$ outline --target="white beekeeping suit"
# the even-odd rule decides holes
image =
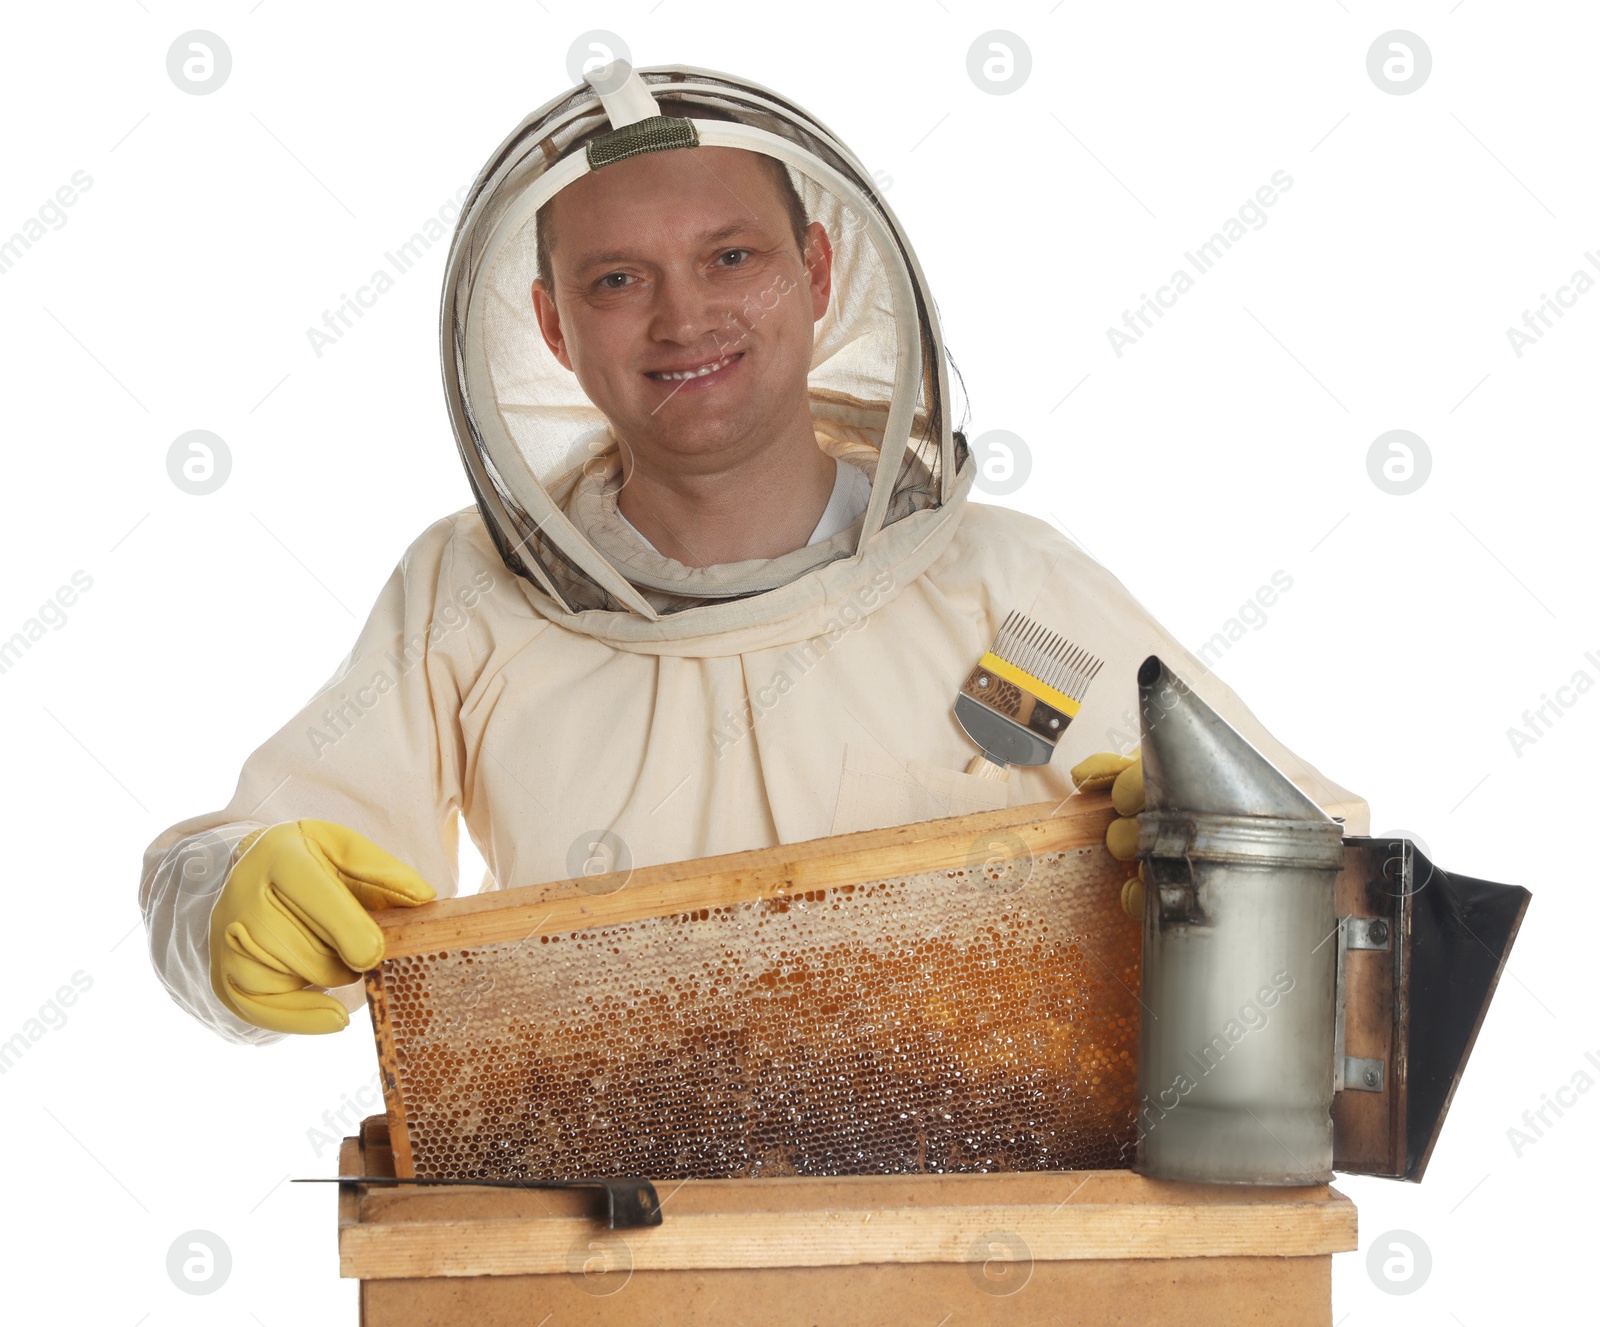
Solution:
[[[248,758],[229,805],[170,827],[146,851],[140,892],[157,970],[178,1002],[227,1038],[265,1043],[278,1037],[235,1018],[213,995],[208,977],[207,921],[236,844],[249,831],[289,819],[320,818],[353,828],[417,870],[443,897],[456,894],[460,819],[503,889],[585,874],[598,851],[608,864],[645,866],[1070,795],[1069,767],[1086,754],[1137,742],[1135,671],[1154,652],[1353,834],[1366,832],[1366,805],[1289,752],[1101,567],[1047,524],[1005,508],[968,502],[975,463],[949,417],[945,354],[933,300],[904,234],[855,157],[807,113],[769,91],[725,76],[674,66],[576,89],[527,118],[479,174],[453,241],[441,317],[445,383],[455,434],[478,503],[437,520],[404,553],[343,664],[318,694]],[[693,120],[698,143],[758,151],[781,159],[834,246],[832,301],[817,327],[809,384],[817,444],[856,473],[843,476],[810,543],[773,559],[692,568],[657,552],[617,511],[618,457],[604,418],[543,343],[528,292],[536,272],[535,213],[556,191],[591,170],[594,145],[628,148],[684,122],[656,115],[652,95],[667,95],[735,118]],[[977,750],[951,714],[955,692],[1015,609],[1106,661],[1052,762],[998,782],[962,772]],[[334,992],[352,1009],[362,1001],[356,985]],[[695,151],[673,135],[660,150]]]

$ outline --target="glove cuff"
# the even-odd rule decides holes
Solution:
[[[232,859],[233,865],[237,863],[248,851],[260,837],[268,831],[273,826],[266,826],[250,832],[239,841],[234,850]]]

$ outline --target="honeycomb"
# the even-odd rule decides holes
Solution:
[[[415,1177],[535,1179],[628,1176],[662,1179],[1091,1169],[1129,1165],[1134,1157],[1140,932],[1119,909],[1124,868],[1099,847],[1046,852],[1026,861],[987,862],[481,946],[386,959],[373,1015],[393,1081],[386,1084],[391,1121],[405,1130]]]

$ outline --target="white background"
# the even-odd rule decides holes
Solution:
[[[1447,868],[1532,887],[1535,899],[1424,1184],[1340,1179],[1359,1207],[1363,1250],[1334,1259],[1334,1321],[1502,1324],[1538,1306],[1575,1322],[1595,1313],[1587,1176],[1594,1174],[1600,1092],[1588,1092],[1519,1156],[1507,1134],[1600,1053],[1593,987],[1589,819],[1600,695],[1589,691],[1519,755],[1506,732],[1579,669],[1600,682],[1600,619],[1593,596],[1597,291],[1518,357],[1505,332],[1600,251],[1594,160],[1596,18],[1590,6],[1459,2],[1205,5],[975,4],[460,4],[452,6],[119,3],[8,8],[0,61],[5,137],[0,243],[82,169],[93,185],[1,278],[5,434],[3,639],[81,569],[94,584],[0,681],[6,740],[7,963],[0,978],[0,1040],[22,1029],[76,972],[93,985],[0,1079],[10,1196],[9,1286],[46,1290],[52,1321],[353,1324],[355,1285],[337,1279],[333,1192],[282,1181],[334,1170],[312,1131],[372,1085],[375,1061],[364,1018],[343,1035],[252,1050],[223,1044],[172,1005],[150,971],[135,896],[142,848],[168,824],[226,803],[242,761],[334,671],[400,552],[430,520],[471,502],[442,406],[436,335],[442,244],[319,358],[306,332],[457,192],[523,116],[569,86],[568,48],[589,29],[621,33],[638,65],[683,62],[751,77],[805,105],[889,180],[886,196],[916,243],[972,400],[971,434],[1006,428],[1027,442],[1032,477],[1008,502],[1061,524],[1196,650],[1279,570],[1294,584],[1217,668],[1286,744],[1371,801],[1375,830],[1411,829]],[[1135,346],[1115,355],[1106,332],[1280,169],[1294,186]],[[167,49],[191,28],[216,32],[233,52],[231,77],[211,95],[188,95],[167,76]],[[196,1228],[227,1242],[234,1269],[210,1297],[181,1294],[165,1271],[169,1244]],[[196,498],[168,479],[167,448],[191,428],[220,434],[234,466],[220,491]],[[1014,32],[1032,52],[1029,80],[1009,96],[984,92],[967,76],[967,50],[989,28]],[[1396,1228],[1426,1241],[1433,1272],[1410,1296],[1382,1294],[1365,1270],[1370,1242]],[[1417,33],[1434,57],[1422,88],[1393,96],[1368,78],[1367,48],[1392,28]],[[1368,477],[1372,440],[1400,427],[1425,439],[1432,471],[1417,492],[1395,497]]]

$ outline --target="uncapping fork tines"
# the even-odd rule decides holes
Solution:
[[[1008,776],[1008,765],[1035,766],[1049,763],[1058,741],[1080,709],[1088,686],[1102,666],[1103,661],[1015,610],[1007,615],[994,641],[963,684],[953,706],[957,721],[983,752],[969,763],[966,773],[1004,781]]]

